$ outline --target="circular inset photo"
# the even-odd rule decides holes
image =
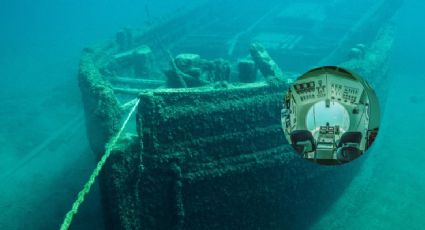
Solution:
[[[345,69],[333,66],[326,66],[311,70],[297,79],[288,90],[284,98],[284,105],[281,116],[282,127],[286,138],[300,156],[307,160],[325,165],[334,165],[347,163],[361,156],[371,146],[377,135],[380,122],[380,113],[378,100],[374,91],[364,79]]]

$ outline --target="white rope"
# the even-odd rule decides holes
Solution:
[[[84,201],[85,197],[90,191],[91,188],[103,167],[106,161],[109,157],[111,153],[113,147],[116,143],[121,135],[131,117],[140,101],[138,98],[136,102],[132,108],[118,133],[110,140],[106,146],[105,154],[101,158],[96,167],[90,176],[89,180],[86,183],[83,188],[78,194],[77,198],[74,202],[70,211],[66,215],[62,224],[59,230],[67,230],[71,224],[74,217],[77,213],[80,206]]]
[[[314,129],[316,129],[316,116],[315,109],[315,105],[313,105],[313,113],[314,125]]]

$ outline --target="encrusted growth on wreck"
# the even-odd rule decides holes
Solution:
[[[261,44],[255,43],[251,45],[250,49],[250,53],[259,70],[266,78],[267,79],[275,77],[278,78],[282,77],[283,74],[281,70],[276,63],[270,56],[266,50]]]
[[[205,40],[194,45],[190,32],[194,27],[202,31],[206,22],[210,23],[208,14],[199,14],[204,8],[219,11],[214,1],[189,10],[144,31],[126,29],[117,33],[116,39],[100,46],[85,49],[80,66],[79,78],[85,108],[88,136],[95,154],[101,154],[108,139],[116,131],[123,112],[134,104],[134,99],[141,98],[135,121],[136,131],[121,139],[103,170],[101,186],[108,229],[284,229],[295,225],[300,229],[308,227],[338,196],[354,176],[365,158],[340,167],[324,167],[309,163],[294,154],[284,138],[280,118],[283,96],[287,88],[287,72],[282,73],[276,62],[286,71],[287,65],[299,66],[342,63],[341,65],[362,75],[379,91],[385,92],[387,61],[392,46],[393,28],[384,22],[379,12],[391,17],[396,7],[383,1],[376,2],[359,20],[351,16],[351,21],[334,27],[322,24],[332,22],[334,17],[304,19],[296,18],[281,5],[260,9],[263,16],[250,21],[243,30],[229,40],[221,41],[215,36],[207,37],[215,41],[208,47]],[[187,44],[208,51],[224,50],[223,55],[227,54],[229,41],[232,56],[241,53],[241,44],[245,45],[243,55],[207,59],[190,49],[186,50],[172,49],[179,45],[188,49]],[[257,26],[266,21],[291,20],[310,27],[305,29],[286,27],[290,32],[279,34],[274,30],[276,24],[264,24],[264,34]],[[345,33],[341,39],[330,36],[322,38],[303,36],[302,32],[313,28]],[[266,35],[275,36],[277,42],[270,40],[266,47],[257,42]],[[305,47],[294,48],[300,42],[306,42]],[[271,14],[280,11],[279,16],[271,19]],[[361,36],[366,32],[371,36],[367,39]],[[317,49],[311,48],[320,43],[324,45]],[[274,53],[286,50],[277,58]],[[369,19],[373,26],[365,27]],[[231,19],[225,14],[223,22]],[[256,41],[249,50],[249,43]],[[179,55],[170,55],[173,50]],[[312,3],[312,9],[319,8]],[[254,31],[261,33],[254,37]],[[331,52],[324,56],[324,50]]]
[[[356,46],[360,51],[360,56],[351,57],[350,59],[345,62],[341,63],[341,66],[349,69],[363,76],[376,91],[377,95],[385,95],[385,93],[390,84],[389,78],[389,67],[388,63],[391,55],[394,41],[395,26],[391,24],[385,24],[377,33],[374,41],[367,46],[363,44],[357,44]],[[381,108],[383,111],[385,107],[385,97],[378,97]]]
[[[171,68],[165,71],[164,72],[167,78],[167,88],[184,88],[199,87],[207,85],[216,82],[229,81],[230,75],[230,71],[231,66],[230,62],[222,59],[211,60],[201,59],[200,55],[194,54],[184,54],[179,54],[174,58],[170,57],[170,64]]]
[[[89,139],[92,149],[100,156],[104,150],[105,143],[107,143],[110,138],[117,130],[120,124],[121,112],[119,105],[111,86],[109,82],[105,80],[99,72],[98,68],[92,60],[92,54],[90,52],[86,52],[81,61],[79,72],[79,83],[83,101],[85,112],[87,132],[90,137]]]
[[[120,149],[116,151],[105,172],[114,175],[107,178],[108,193],[109,207],[114,207],[111,212],[108,225],[120,229],[232,229],[236,228],[251,229],[261,226],[267,229],[286,227],[299,221],[294,216],[300,217],[309,214],[309,208],[320,210],[326,208],[328,202],[311,204],[310,200],[325,200],[329,196],[335,196],[343,190],[334,188],[332,184],[343,184],[348,183],[359,166],[359,162],[344,168],[320,167],[306,163],[294,153],[283,137],[280,125],[281,92],[288,86],[284,83],[276,86],[265,83],[256,83],[227,89],[200,88],[186,89],[165,89],[145,92],[141,94],[141,100],[137,116],[138,132],[140,137],[141,149],[130,143],[125,150]],[[324,185],[329,187],[322,193],[317,193],[315,188]],[[311,191],[303,191],[302,198],[297,189],[311,187]],[[315,173],[305,177],[296,176],[310,171]],[[114,193],[118,197],[110,197]]]

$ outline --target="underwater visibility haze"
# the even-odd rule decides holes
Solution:
[[[423,229],[425,225],[425,144],[423,140],[425,127],[425,75],[423,71],[425,4],[418,0],[365,0],[237,1],[145,0],[103,1],[10,1],[0,1],[0,128],[0,229],[101,229]],[[337,141],[333,140],[329,157],[315,165],[304,149],[293,151],[294,140],[286,139],[284,129],[300,129],[294,115],[282,120],[285,96],[293,83],[307,71],[322,66],[338,66],[362,76],[376,92],[380,109],[379,125],[364,130],[360,158],[342,162],[336,158]],[[315,130],[343,119],[342,132],[353,131],[353,125],[373,123],[375,118],[368,113],[370,102],[361,105],[360,94],[353,93],[349,103],[336,94],[305,109],[305,129]],[[316,113],[327,113],[329,106],[338,111],[333,120],[320,117],[316,120]],[[310,95],[291,100],[294,104],[319,96],[303,88]],[[358,122],[348,116],[361,116]],[[313,148],[320,146],[312,139]]]

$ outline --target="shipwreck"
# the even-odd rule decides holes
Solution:
[[[105,150],[105,145],[117,130],[128,111],[138,101],[137,111],[116,145],[102,172],[100,180],[106,225],[108,229],[271,229],[306,228],[316,220],[339,195],[361,167],[367,156],[342,166],[322,166],[306,161],[297,155],[284,137],[280,120],[283,98],[291,82],[303,72],[320,65],[338,65],[351,70],[366,78],[376,90],[382,106],[385,99],[388,86],[388,61],[393,43],[395,29],[390,20],[400,5],[400,0],[387,1],[361,1],[355,9],[345,10],[343,1],[320,4],[310,1],[285,3],[270,2],[254,9],[241,7],[234,1],[206,1],[177,12],[142,29],[122,29],[114,39],[84,49],[79,70],[79,82],[84,104],[87,132],[93,152],[100,158]]]

